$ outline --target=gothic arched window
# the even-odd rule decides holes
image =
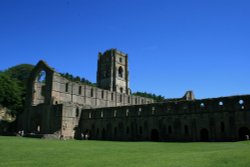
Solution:
[[[121,67],[119,67],[118,72],[118,76],[122,78],[123,76],[123,68]]]

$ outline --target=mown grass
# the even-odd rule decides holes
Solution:
[[[0,137],[0,167],[13,167],[17,166],[34,167],[44,166],[49,167],[79,166],[88,167],[125,167],[195,167],[250,167],[250,142],[245,141],[243,142],[207,143],[176,143],[154,142],[121,142],[99,141],[82,141],[70,140],[66,141],[52,140],[35,139],[16,137]]]

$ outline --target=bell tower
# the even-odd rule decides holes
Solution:
[[[109,50],[108,50],[103,53],[99,53],[98,56],[98,60],[97,81],[97,86],[103,89],[104,89],[116,92],[130,94],[129,83],[128,61],[128,55],[119,51],[115,49],[111,49]]]

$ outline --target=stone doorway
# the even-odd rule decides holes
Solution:
[[[151,141],[159,141],[159,131],[156,129],[152,129],[151,134]]]
[[[205,128],[204,128],[200,130],[200,141],[205,142],[209,141],[209,131]]]

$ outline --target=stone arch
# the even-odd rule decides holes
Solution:
[[[101,137],[104,141],[106,138],[106,133],[105,128],[103,128],[101,133]]]
[[[46,88],[47,84],[46,85],[47,76],[47,72],[45,70],[41,69],[37,74],[34,81],[33,86],[33,104],[37,105],[38,104],[45,103]]]
[[[250,133],[249,128],[245,127],[241,127],[240,129],[239,127],[238,134],[238,138],[240,141],[249,139]]]
[[[120,122],[118,126],[118,133],[122,134],[123,136],[124,134],[124,127],[123,122]]]
[[[204,128],[200,130],[200,141],[206,142],[209,141],[209,133],[208,129]]]
[[[160,137],[159,139],[159,131],[156,129],[152,129],[151,132],[151,138],[150,136],[151,141],[159,141]]]

